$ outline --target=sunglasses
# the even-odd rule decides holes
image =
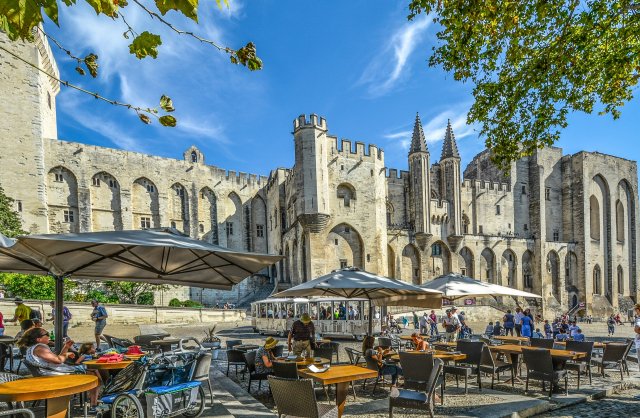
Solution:
[[[46,333],[41,334],[39,338],[45,337],[46,336],[50,336],[50,333],[48,332],[44,332]]]

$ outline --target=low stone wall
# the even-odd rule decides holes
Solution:
[[[180,308],[160,306],[136,305],[104,304],[109,316],[108,324],[150,324],[161,323],[165,324],[176,323],[211,323],[240,321],[246,317],[246,311],[238,310]],[[73,316],[70,325],[92,323],[90,315],[93,309],[89,303],[65,303]],[[25,305],[40,310],[45,319],[50,318],[51,308],[49,301],[30,301],[26,300]],[[0,311],[3,315],[5,321],[12,318],[16,306],[11,299],[0,300]]]

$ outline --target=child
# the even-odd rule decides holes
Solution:
[[[491,337],[493,334],[494,326],[493,322],[489,322],[485,330],[485,334],[489,337]]]
[[[535,332],[533,332],[532,337],[535,338],[544,338],[544,337],[540,331],[540,328],[536,328]]]
[[[500,324],[500,321],[496,321],[493,329],[493,333],[492,336],[498,336],[502,335],[503,328]]]
[[[423,339],[418,333],[413,333],[411,336],[413,344],[414,344],[415,348],[415,350],[420,351],[424,351],[428,349],[428,342]]]
[[[573,339],[575,341],[585,341],[585,337],[580,328],[578,328],[574,334]]]
[[[80,348],[76,359],[74,364],[80,364],[85,361],[93,359],[93,358],[96,353],[95,344],[93,343],[83,343]]]
[[[545,335],[547,339],[551,339],[552,337],[552,328],[548,320],[545,320],[544,323],[544,329]]]
[[[559,341],[565,341],[568,339],[568,335],[564,329],[562,328],[560,328],[559,332],[556,337],[556,340]]]

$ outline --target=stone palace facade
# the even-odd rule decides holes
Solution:
[[[151,228],[170,225],[190,236],[235,249],[282,254],[286,258],[263,275],[254,276],[230,292],[195,289],[178,291],[170,297],[190,298],[210,304],[227,302],[242,303],[321,275],[343,266],[353,266],[418,284],[448,272],[460,272],[484,281],[494,282],[544,295],[540,307],[551,312],[563,312],[581,302],[594,317],[627,309],[638,297],[638,183],[636,162],[595,152],[563,155],[561,148],[545,148],[514,163],[507,176],[492,165],[487,151],[478,154],[463,172],[453,130],[448,125],[441,154],[427,148],[420,120],[416,117],[408,159],[408,171],[386,168],[383,149],[330,135],[326,119],[313,115],[299,117],[292,122],[296,164],[291,168],[276,168],[266,177],[222,169],[205,163],[205,156],[193,146],[178,160],[57,139],[55,98],[60,84],[7,54],[0,52],[0,184],[14,201],[29,233],[56,233]],[[39,39],[33,44],[10,43],[2,34],[0,44],[54,75],[58,71],[47,42]]]

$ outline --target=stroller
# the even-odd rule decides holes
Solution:
[[[178,350],[157,354],[151,357],[144,357],[128,366],[116,375],[105,387],[97,409],[97,418],[121,418],[172,417],[180,415],[190,418],[199,417],[205,408],[205,394],[200,381],[193,381],[197,361],[204,351],[197,340],[191,339],[197,343],[197,347],[193,349],[184,349],[181,340]]]

